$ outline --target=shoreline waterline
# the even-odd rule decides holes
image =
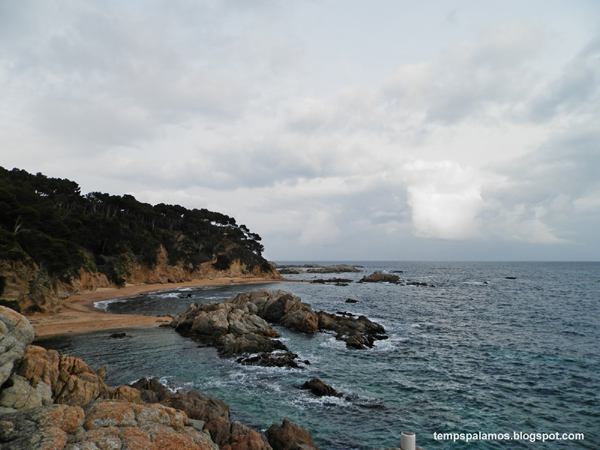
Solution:
[[[243,284],[257,284],[282,282],[288,280],[283,279],[232,277],[209,279],[199,279],[186,282],[163,284],[131,284],[121,288],[103,288],[72,295],[60,302],[60,311],[55,313],[37,313],[27,316],[35,331],[35,339],[74,334],[80,334],[103,330],[113,330],[125,328],[150,327],[157,326],[170,322],[170,316],[151,316],[132,314],[116,314],[105,312],[95,307],[95,303],[103,301],[132,297],[137,295],[188,288],[192,288],[208,286],[221,286]]]

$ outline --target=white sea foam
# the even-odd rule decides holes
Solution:
[[[335,339],[335,336],[329,336],[327,340],[326,340],[320,344],[320,347],[332,349],[337,350],[346,350],[346,345],[344,341]]]
[[[168,292],[170,293],[165,293],[157,294],[156,297],[163,298],[179,298],[180,293],[176,292]]]
[[[375,341],[373,351],[382,352],[388,352],[400,346],[404,343],[409,341],[409,339],[405,337],[397,336],[390,336],[388,339]]]
[[[116,299],[106,300],[95,302],[94,303],[94,308],[100,309],[104,311],[107,311],[110,304],[115,303],[123,303],[127,302],[130,298],[125,298],[121,299]]]

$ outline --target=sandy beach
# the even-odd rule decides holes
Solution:
[[[127,285],[121,288],[103,288],[79,294],[75,294],[61,301],[61,311],[56,313],[37,313],[28,317],[35,330],[36,338],[41,338],[76,333],[82,333],[100,330],[110,330],[122,328],[157,326],[171,321],[171,317],[156,317],[140,315],[111,314],[100,311],[94,307],[94,303],[100,301],[133,296],[147,293],[189,287],[212,286],[219,285],[269,283],[281,281],[263,278],[236,278],[229,277],[225,278],[196,280],[180,283]]]

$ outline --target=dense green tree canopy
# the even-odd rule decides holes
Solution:
[[[34,175],[20,169],[6,170],[0,166],[0,259],[26,261],[28,256],[51,274],[66,281],[75,275],[81,267],[104,272],[114,281],[120,282],[119,263],[126,257],[151,267],[157,262],[157,255],[161,245],[166,249],[170,264],[183,263],[188,270],[194,270],[199,264],[218,259],[214,267],[225,269],[232,260],[237,259],[251,267],[259,265],[266,269],[269,265],[262,257],[263,246],[259,235],[251,232],[245,225],[237,225],[234,218],[205,209],[190,209],[177,205],[158,204],[154,206],[140,202],[130,195],[120,196],[97,192],[81,195],[79,184],[66,179],[50,178],[40,173]]]

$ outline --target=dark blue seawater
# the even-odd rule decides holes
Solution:
[[[290,291],[318,310],[360,313],[385,326],[390,338],[365,351],[349,350],[328,333],[310,337],[279,329],[287,346],[312,364],[304,370],[240,366],[230,359],[220,359],[213,349],[202,348],[168,328],[127,330],[131,338],[111,339],[106,332],[44,340],[40,344],[84,359],[93,367],[108,365],[107,384],[116,385],[130,383],[141,377],[158,377],[174,388],[193,389],[224,399],[230,406],[233,419],[261,430],[286,417],[310,430],[321,449],[370,449],[398,446],[402,429],[417,433],[417,444],[429,450],[453,448],[470,449],[600,449],[600,263],[356,262],[365,266],[359,274],[289,275],[294,279],[341,277],[357,280],[375,270],[400,270],[405,281],[424,281],[433,286],[422,287],[387,284],[351,283],[348,287],[303,283],[284,283],[203,288],[144,295],[101,305],[112,312],[158,314],[183,312],[190,302],[220,301],[241,292],[265,287]],[[479,433],[584,433],[585,440],[541,442],[519,441],[437,441],[432,433]],[[318,398],[296,387],[317,376],[338,390],[350,395],[350,399]],[[344,303],[347,298],[360,300],[355,304]],[[192,298],[178,298],[181,293],[191,294]]]

